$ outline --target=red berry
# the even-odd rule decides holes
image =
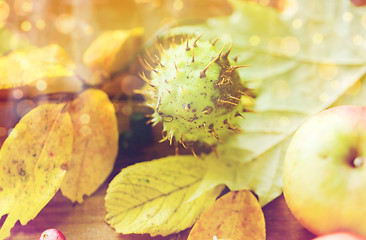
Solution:
[[[39,240],[66,240],[65,236],[59,230],[55,229],[48,229],[43,232],[40,237]]]

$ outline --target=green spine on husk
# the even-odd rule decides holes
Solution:
[[[163,141],[168,140],[171,144],[173,140],[184,146],[188,143],[199,142],[213,146],[235,132],[241,132],[237,125],[238,118],[242,117],[241,113],[249,111],[253,103],[253,93],[242,83],[236,69],[246,66],[231,66],[232,61],[228,56],[231,49],[231,45],[224,53],[225,43],[221,50],[215,48],[216,42],[199,40],[201,37],[183,36],[179,42],[173,37],[166,48],[162,44],[158,44],[159,56],[153,57],[148,53],[150,61],[144,60],[145,66],[151,70],[147,74],[143,73],[139,76],[147,83],[143,90],[146,105],[154,109],[151,121],[155,126],[159,121],[163,123]]]

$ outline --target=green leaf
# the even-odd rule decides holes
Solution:
[[[109,186],[105,200],[107,212],[106,220],[117,232],[126,234],[133,233],[148,233],[152,235],[166,235],[179,232],[192,226],[202,212],[212,205],[223,189],[223,186],[214,187],[213,189],[206,189],[204,193],[200,196],[192,201],[188,201],[200,183],[207,169],[205,162],[196,157],[190,156],[171,156],[162,159],[141,163],[125,168],[113,180]]]
[[[60,187],[61,183],[66,172],[71,158],[73,140],[71,119],[68,113],[64,111],[65,104],[45,104],[37,107],[32,110],[21,119],[3,144],[0,153],[0,217],[6,214],[9,214],[0,230],[0,239],[4,239],[10,235],[10,230],[18,220],[24,225],[30,220],[34,218],[56,193]]]
[[[245,113],[240,125],[245,134],[240,134],[228,139],[217,147],[218,158],[213,154],[206,156],[209,168],[192,200],[207,189],[219,184],[226,184],[232,190],[249,189],[254,190],[259,197],[260,204],[264,205],[282,193],[282,162],[288,143],[292,135],[305,119],[314,114],[331,106],[345,97],[350,88],[355,85],[366,72],[366,58],[360,50],[356,37],[366,39],[364,28],[362,11],[353,7],[349,1],[334,1],[327,3],[314,0],[308,1],[297,1],[296,11],[292,12],[287,8],[284,13],[255,4],[232,0],[236,11],[229,17],[211,19],[202,25],[180,27],[172,30],[170,34],[195,33],[198,37],[202,32],[207,39],[222,36],[221,44],[234,42],[230,56],[237,57],[237,65],[249,65],[253,67],[242,69],[238,72],[243,80],[259,94],[255,100],[255,113]],[[358,95],[358,99],[348,97],[349,102],[364,104],[365,97]],[[343,19],[350,13],[354,21],[348,22]],[[312,14],[325,10],[325,14]],[[335,9],[342,9],[341,13]],[[361,92],[366,92],[362,87]]]

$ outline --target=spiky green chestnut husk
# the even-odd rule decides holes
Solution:
[[[200,141],[211,146],[221,141],[234,132],[240,132],[237,126],[237,121],[241,114],[249,109],[252,103],[250,90],[244,86],[240,79],[236,69],[243,66],[232,66],[228,57],[231,47],[225,52],[215,47],[215,43],[188,36],[179,44],[173,42],[167,48],[161,47],[160,54],[153,63],[144,62],[151,69],[151,73],[140,75],[147,82],[144,92],[146,104],[154,109],[151,121],[155,124],[163,122],[163,137],[162,141],[166,140],[180,142],[184,146],[188,143]]]

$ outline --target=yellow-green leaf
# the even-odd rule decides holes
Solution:
[[[187,240],[200,240],[223,239],[258,240],[265,240],[266,238],[265,219],[261,207],[256,198],[250,191],[246,190],[240,191],[232,191],[219,198],[207,211],[203,213],[192,229]]]
[[[64,111],[65,104],[45,104],[37,107],[24,116],[12,131],[4,143],[0,151],[0,217],[8,213],[8,215],[0,231],[0,240],[9,236],[10,230],[19,219],[24,226],[29,220],[33,219],[50,200],[58,190],[68,167],[71,157],[73,140],[71,119],[68,113]]]
[[[152,235],[166,235],[179,232],[187,228],[191,227],[202,212],[212,205],[222,190],[224,186],[219,186],[212,189],[208,189],[205,193],[192,201],[188,200],[199,184],[203,176],[207,169],[204,161],[192,156],[171,156],[161,159],[137,164],[123,169],[121,173],[115,177],[108,188],[106,197],[107,221],[117,232],[126,234],[131,233],[148,233]]]
[[[114,164],[118,149],[118,132],[117,123],[114,106],[110,101],[108,97],[102,90],[90,89],[83,92],[70,104],[69,111],[72,120],[74,131],[74,143],[71,164],[62,184],[61,189],[62,193],[72,201],[82,203],[84,194],[89,196],[103,183],[113,169]]]
[[[126,65],[136,53],[141,44],[141,39],[143,32],[143,28],[136,28],[129,30],[121,30],[107,31],[99,35],[91,44],[84,54],[83,59],[84,64],[90,68],[94,75],[89,79],[84,79],[88,84],[95,85],[101,83],[103,78],[109,77],[110,74],[120,69]]]
[[[25,50],[14,51],[9,54],[0,57],[0,89],[6,89],[26,86],[32,84],[37,85],[37,83],[43,86],[47,86],[47,82],[51,79],[65,78],[73,76],[73,70],[74,66],[73,63],[64,50],[59,45],[50,45],[42,48],[32,48]],[[58,84],[63,85],[62,80]]]

